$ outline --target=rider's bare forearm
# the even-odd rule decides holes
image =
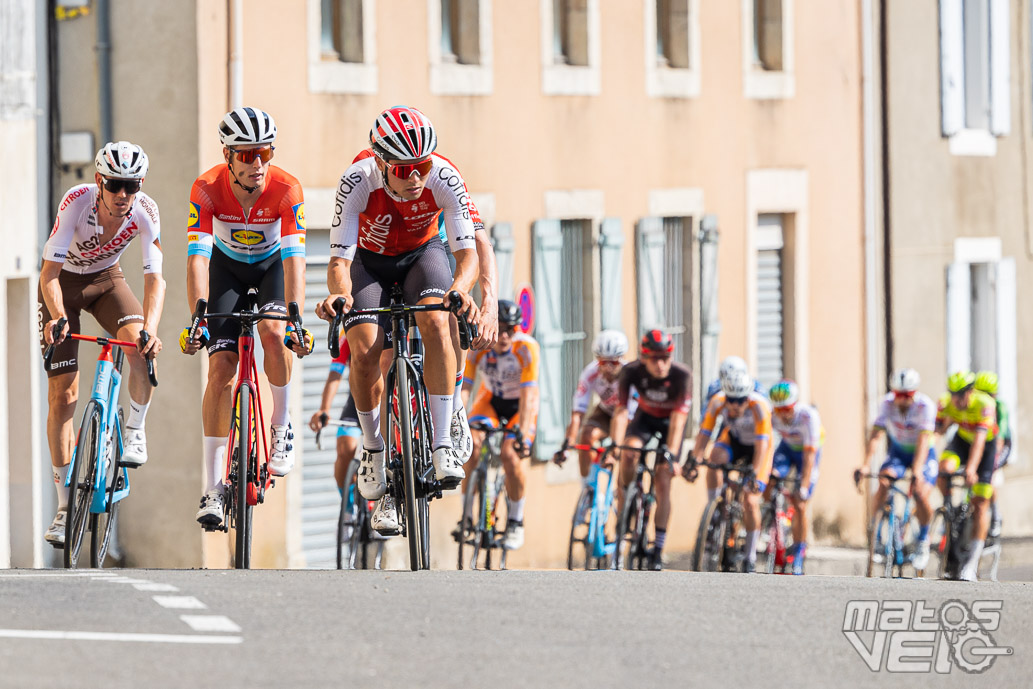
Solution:
[[[620,445],[623,443],[627,428],[628,423],[627,412],[627,407],[624,405],[618,405],[614,411],[611,422],[610,436],[614,445]]]
[[[493,248],[487,237],[487,232],[475,232],[476,250],[478,262],[479,274],[478,280],[482,294],[482,308],[487,309],[489,304],[496,305],[498,293],[498,277],[496,260]]]
[[[537,426],[539,391],[537,386],[529,386],[521,389],[519,405],[519,416],[526,437],[534,434]]]
[[[63,301],[63,296],[59,281],[59,276],[64,264],[52,261],[44,260],[40,275],[40,286],[47,308],[53,319],[58,319],[66,316]]]
[[[452,283],[450,290],[457,290],[466,294],[470,293],[478,277],[478,257],[475,249],[464,249],[455,252],[456,264],[456,268]]]
[[[305,258],[300,256],[291,256],[283,259],[284,279],[284,296],[287,303],[296,302],[303,314],[304,312],[305,286]]]
[[[332,370],[328,375],[321,398],[321,404],[320,409],[325,410],[330,409],[337,392],[342,375]]]
[[[162,314],[166,290],[166,283],[161,273],[149,273],[144,275],[144,330],[156,335]]]
[[[350,274],[351,260],[338,257],[332,257],[328,266],[327,281],[329,292],[333,294],[351,293],[352,284]]]
[[[580,430],[584,413],[579,411],[573,411],[566,432],[565,438],[571,443],[575,442],[579,430]]]
[[[688,419],[688,412],[675,411],[670,414],[668,435],[666,442],[668,450],[674,454],[676,459],[680,456],[681,448],[685,426]]]
[[[188,306],[191,313],[192,313],[199,299],[207,299],[209,294],[209,258],[201,255],[196,254],[188,257],[187,262],[187,286]]]

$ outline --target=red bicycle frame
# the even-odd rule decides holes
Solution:
[[[240,389],[246,385],[251,391],[249,412],[254,423],[247,426],[258,430],[248,439],[246,456],[237,460],[242,466],[240,480],[246,480],[247,474],[246,467],[247,459],[255,448],[255,436],[261,439],[262,452],[258,455],[259,459],[258,473],[259,483],[250,482],[247,488],[247,503],[252,506],[258,504],[264,496],[264,492],[272,485],[272,478],[267,469],[269,454],[268,442],[266,436],[260,390],[258,383],[257,365],[254,354],[255,340],[254,335],[242,334],[238,337],[238,363],[237,382],[233,391],[233,400],[237,399]],[[236,441],[237,429],[244,425],[239,417],[231,425],[227,443],[224,484],[230,487],[231,462],[227,459],[232,456]],[[242,410],[235,410],[235,414],[240,414]]]

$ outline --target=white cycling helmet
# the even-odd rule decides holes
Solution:
[[[920,384],[920,377],[916,370],[908,368],[894,370],[889,379],[889,388],[894,392],[913,392],[917,391]]]
[[[744,373],[748,372],[747,365],[744,359],[737,356],[729,356],[722,361],[719,368],[719,379],[724,380],[732,371],[740,371]]]
[[[109,178],[141,180],[146,176],[148,169],[148,158],[141,147],[126,141],[119,141],[106,143],[98,152],[95,161],[96,170],[103,176]]]
[[[592,347],[595,356],[604,359],[618,359],[626,354],[629,348],[629,343],[626,335],[622,332],[614,330],[603,330],[598,333],[594,340]]]
[[[275,141],[277,134],[277,128],[274,120],[271,115],[261,110],[248,107],[238,107],[225,115],[219,127],[220,140],[223,145],[229,147],[244,145],[265,144],[271,144]]]
[[[744,370],[736,370],[729,373],[721,382],[721,388],[727,398],[740,398],[747,397],[754,389],[754,379]]]

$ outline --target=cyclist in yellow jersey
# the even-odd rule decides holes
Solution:
[[[940,397],[937,418],[937,432],[943,434],[953,425],[957,425],[957,433],[940,456],[941,471],[952,472],[964,467],[967,485],[971,488],[971,504],[974,511],[972,540],[968,557],[959,574],[961,580],[975,581],[977,568],[989,527],[989,500],[993,493],[991,482],[995,466],[996,444],[996,404],[990,396],[974,388],[976,377],[971,371],[957,371],[948,378],[948,392]],[[946,496],[950,488],[948,480],[940,479],[940,491]]]
[[[470,423],[487,423],[496,428],[503,424],[508,429],[520,425],[522,443],[518,448],[514,434],[507,433],[502,446],[501,457],[504,469],[507,498],[507,522],[503,545],[508,550],[520,549],[524,540],[523,520],[525,476],[521,460],[530,456],[530,448],[536,433],[539,397],[538,390],[539,344],[527,334],[516,332],[516,326],[522,319],[521,308],[511,300],[499,300],[499,329],[498,342],[493,348],[479,351],[467,359],[463,384],[464,403],[469,397],[477,370],[481,372],[482,382],[469,414]],[[480,446],[484,440],[484,432],[473,431],[473,451],[463,468],[468,478],[477,465]]]

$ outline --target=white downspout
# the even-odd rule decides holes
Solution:
[[[229,110],[235,109],[243,104],[243,79],[244,75],[243,56],[243,0],[229,0],[230,29],[229,82]]]
[[[872,0],[862,0],[862,37],[862,98],[863,120],[863,195],[864,217],[864,278],[865,300],[867,423],[874,420],[882,382],[878,373],[878,321],[876,231],[875,130],[873,68],[874,63]]]

